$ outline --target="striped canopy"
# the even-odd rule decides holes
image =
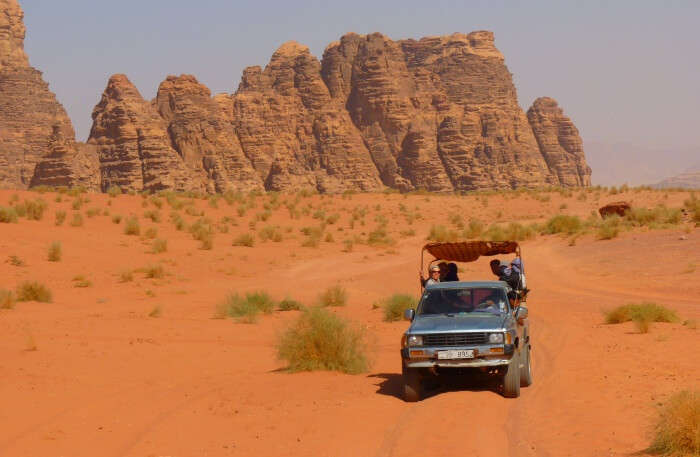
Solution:
[[[476,260],[481,256],[492,256],[502,254],[518,253],[519,249],[518,243],[514,241],[466,241],[462,242],[427,243],[422,249],[428,251],[437,260],[441,260],[461,262],[472,262]]]

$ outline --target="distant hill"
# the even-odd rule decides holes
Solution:
[[[644,147],[626,143],[619,143],[615,144],[590,141],[585,141],[586,158],[593,171],[591,179],[593,185],[616,186],[626,184],[634,186],[658,183],[671,176],[679,175],[688,171],[689,167],[699,167],[700,147],[672,148],[665,149]]]
[[[696,189],[700,189],[700,165],[687,170],[684,172],[675,176],[664,179],[653,186],[657,188],[677,188]]]

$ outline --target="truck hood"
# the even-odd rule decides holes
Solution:
[[[479,331],[497,330],[503,328],[507,314],[471,313],[473,314],[435,315],[417,316],[409,329],[409,333],[414,334],[420,334],[442,332],[456,332]]]

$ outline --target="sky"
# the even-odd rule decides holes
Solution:
[[[125,72],[146,99],[154,97],[159,84],[168,74],[193,74],[214,92],[235,92],[245,66],[266,65],[273,52],[285,41],[294,40],[306,45],[320,59],[326,45],[348,32],[365,33],[380,32],[394,40],[490,29],[515,81],[521,106],[526,110],[538,96],[553,96],[579,129],[590,164],[606,168],[611,151],[624,150],[634,162],[636,147],[655,153],[647,155],[646,169],[657,169],[654,160],[675,171],[700,164],[700,33],[700,1],[527,1],[357,0],[338,2],[331,1],[121,0],[20,0],[28,30],[25,48],[33,66],[44,72],[44,77],[70,115],[79,140],[88,139],[92,109],[98,101],[110,75]],[[631,176],[635,164],[631,162],[628,182],[635,184]]]

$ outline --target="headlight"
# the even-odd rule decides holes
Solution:
[[[414,335],[410,335],[407,340],[409,348],[411,346],[422,346],[423,343],[422,336]]]
[[[493,333],[489,334],[489,343],[494,344],[502,344],[504,341],[504,334],[502,333]]]

